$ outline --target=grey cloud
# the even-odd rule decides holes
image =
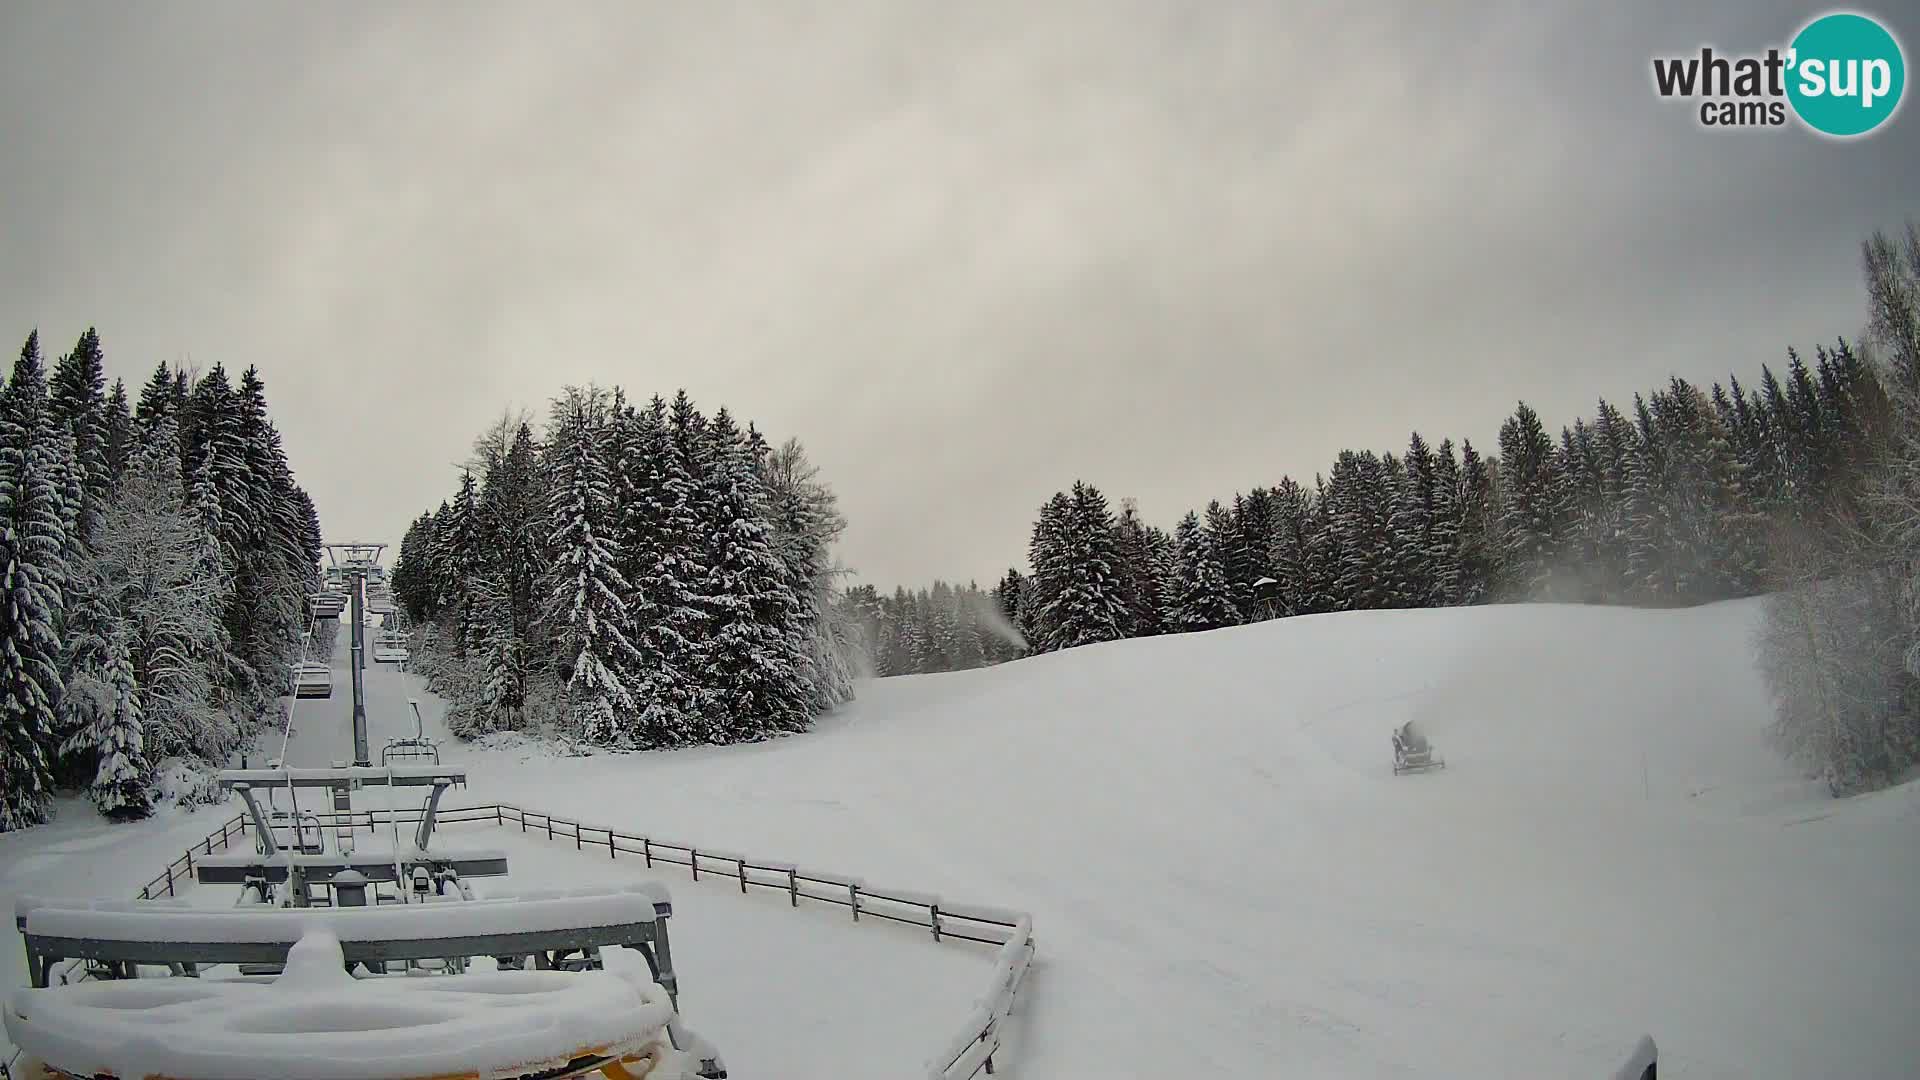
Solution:
[[[1022,556],[1034,509],[1055,489],[1084,476],[1164,522],[1210,496],[1323,469],[1343,446],[1397,447],[1411,429],[1485,442],[1522,395],[1556,424],[1679,374],[1708,381],[1858,328],[1857,239],[1909,214],[1920,119],[1849,146],[1788,132],[1710,135],[1651,93],[1646,64],[1656,52],[1765,46],[1812,13],[1779,3],[1674,11],[1663,5],[1325,7],[1305,14],[1253,3],[819,4],[800,5],[15,5],[0,36],[0,127],[8,168],[0,226],[0,329],[65,341],[97,322],[116,373],[136,382],[159,360],[261,365],[296,467],[333,535],[397,538],[408,517],[447,494],[471,437],[505,407],[540,404],[568,381],[617,382],[638,393],[688,391],[808,444],[853,519],[842,555],[877,584],[993,575]]]

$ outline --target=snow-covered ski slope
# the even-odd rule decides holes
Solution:
[[[451,750],[472,776],[463,802],[498,801],[1033,912],[1040,949],[999,1074],[1017,1077],[1608,1077],[1644,1030],[1661,1042],[1663,1077],[1911,1077],[1920,1066],[1920,787],[1839,803],[1798,779],[1764,744],[1768,707],[1749,655],[1755,602],[1676,612],[1537,606],[1345,614],[1080,649],[977,672],[883,680],[813,734],[762,745],[570,759],[509,740]],[[980,990],[990,956],[732,891],[669,872],[689,1020],[725,1051],[736,1074],[831,1078],[915,1074]],[[19,888],[16,857],[57,876],[128,893],[211,814],[107,832],[59,824],[40,841],[0,836],[0,893]],[[484,827],[459,842],[514,844],[516,866],[598,880],[635,870]],[[292,761],[346,757],[345,671],[332,701],[301,703]],[[411,728],[404,704],[417,678],[369,671],[375,746]],[[1388,732],[1409,717],[1422,720],[1447,769],[1395,778]],[[134,828],[156,836],[151,867],[93,868],[132,857]]]

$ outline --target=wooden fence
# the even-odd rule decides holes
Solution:
[[[693,879],[736,885],[743,894],[755,889],[784,893],[796,909],[803,900],[845,908],[856,922],[864,917],[925,928],[936,941],[974,942],[997,946],[992,978],[985,994],[947,1045],[928,1063],[925,1075],[936,1080],[968,1080],[983,1071],[992,1074],[1005,1027],[1035,950],[1030,917],[1024,913],[980,905],[958,904],[934,895],[910,890],[875,886],[858,877],[639,835],[505,804],[439,810],[437,823],[487,822],[558,842],[572,841],[578,851],[614,858],[637,857],[649,868],[657,864],[687,868]],[[250,823],[243,814],[230,819],[139,890],[139,900],[176,895],[177,883],[194,881],[193,863],[196,853],[210,855],[249,833]],[[313,812],[323,828],[358,830],[418,823],[421,809]]]

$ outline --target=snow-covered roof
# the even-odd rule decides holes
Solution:
[[[674,1012],[669,995],[633,966],[586,972],[488,972],[427,978],[355,977],[345,972],[339,940],[317,927],[292,947],[285,972],[270,982],[185,978],[121,980],[17,991],[8,1001],[3,1016],[8,1038],[26,1053],[73,1075],[190,1077],[194,1080],[251,1080],[265,1075],[292,1080],[381,1080],[448,1075],[517,1076],[553,1069],[591,1054],[673,1053],[664,1034]],[[437,917],[468,905],[453,905],[434,910]]]

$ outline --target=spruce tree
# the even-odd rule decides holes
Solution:
[[[62,651],[58,628],[63,618],[61,586],[67,537],[59,472],[36,333],[27,340],[0,403],[0,740],[4,740],[4,760],[0,760],[0,831],[46,822],[51,812],[57,709],[64,687],[59,666]]]
[[[559,656],[573,718],[587,740],[605,745],[632,745],[631,715],[636,703],[628,684],[636,655],[626,636],[628,621],[624,596],[628,586],[616,567],[618,553],[612,542],[612,482],[601,446],[606,406],[596,390],[571,389],[555,406],[554,426],[549,442],[548,545],[554,557],[547,597],[546,616]],[[484,643],[484,634],[468,643],[471,649]]]
[[[1126,610],[1123,637],[1153,636],[1162,632],[1162,589],[1158,569],[1155,564],[1151,529],[1140,518],[1137,506],[1131,499],[1126,499],[1115,525],[1115,550],[1121,566]]]
[[[1059,647],[1067,648],[1125,638],[1128,613],[1126,572],[1115,539],[1115,522],[1104,496],[1094,486],[1077,481],[1068,500],[1064,523],[1063,550],[1056,566],[1057,582],[1045,600],[1047,621],[1052,625]]]
[[[656,396],[650,402],[642,432],[642,460],[655,463],[643,486],[648,498],[647,520],[654,540],[643,563],[643,578],[634,585],[640,611],[635,615],[637,663],[645,678],[641,724],[644,746],[683,746],[699,740],[707,728],[704,717],[703,644],[709,637],[709,617],[702,591],[709,577],[701,515],[698,509],[702,421],[685,391],[677,392],[671,406]]]
[[[1020,620],[1021,597],[1025,587],[1025,577],[1015,568],[1010,568],[994,590],[994,597],[1004,629],[1013,629],[1016,633]],[[996,650],[996,658],[1002,660],[1011,659],[1022,652],[1015,643],[1008,641]],[[1159,615],[1157,610],[1152,617],[1155,626],[1159,624]],[[1157,589],[1153,594],[1157,601],[1158,594]]]
[[[1311,540],[1313,515],[1312,496],[1299,483],[1290,478],[1284,478],[1273,490],[1275,520],[1269,558],[1272,574],[1279,583],[1279,613],[1284,617],[1313,612],[1317,588],[1310,578]]]
[[[105,415],[105,454],[110,490],[116,487],[128,468],[134,450],[137,430],[130,409],[125,380],[116,379],[107,400]]]
[[[1028,595],[1023,597],[1021,630],[1033,652],[1046,652],[1063,647],[1064,637],[1055,601],[1073,571],[1071,540],[1073,505],[1066,492],[1057,492],[1042,507],[1032,532],[1029,545],[1029,560],[1032,571]]]
[[[175,375],[164,361],[158,364],[143,387],[133,414],[136,424],[144,431],[152,431],[162,418],[172,416],[178,424],[183,418],[176,414]]]
[[[1429,533],[1423,556],[1428,575],[1425,606],[1449,606],[1461,603],[1463,598],[1463,573],[1461,539],[1465,523],[1461,471],[1452,440],[1444,439],[1434,453],[1432,461],[1432,498]]]
[[[1553,571],[1561,532],[1563,494],[1557,487],[1554,446],[1536,412],[1522,401],[1500,430],[1499,439],[1502,486],[1502,530],[1507,594],[1514,599],[1550,597]]]
[[[103,707],[94,712],[89,729],[77,733],[69,745],[84,749],[96,764],[87,794],[100,812],[119,821],[146,817],[151,811],[151,769],[146,758],[142,701],[126,636],[115,630],[109,639],[104,677],[100,688],[104,693]]]
[[[766,498],[750,445],[728,411],[722,407],[705,433],[706,459],[702,496],[713,526],[708,538],[707,576],[702,598],[711,630],[704,651],[705,703],[702,709],[708,741],[719,743],[749,741],[780,733],[806,730],[811,712],[811,687],[808,680],[808,627],[802,623],[802,600],[795,593],[788,569],[774,551],[774,539],[766,519]]]
[[[108,459],[109,436],[104,361],[98,336],[91,327],[80,338],[73,351],[60,359],[51,376],[48,407],[55,428],[69,432],[74,440],[75,492],[79,500],[70,512],[82,542],[91,536],[103,505],[110,495],[112,475]]]
[[[1394,604],[1401,607],[1423,607],[1433,603],[1438,591],[1434,551],[1438,496],[1435,458],[1432,450],[1417,431],[1410,436],[1408,451],[1404,459],[1404,478],[1391,493],[1392,503],[1389,531],[1394,549],[1392,557],[1393,573],[1396,583]]]
[[[1224,569],[1209,532],[1203,528],[1198,515],[1190,511],[1180,522],[1174,535],[1178,551],[1179,580],[1169,623],[1177,631],[1208,630],[1238,623],[1238,614],[1234,607]]]
[[[1488,597],[1501,570],[1501,549],[1498,508],[1494,497],[1491,471],[1468,439],[1463,439],[1461,451],[1461,522],[1459,543],[1460,559],[1460,604],[1476,604]]]

